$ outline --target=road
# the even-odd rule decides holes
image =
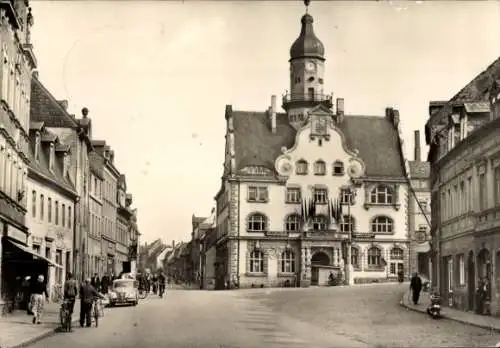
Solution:
[[[32,348],[73,347],[164,347],[175,348],[214,347],[237,348],[311,347],[318,348],[353,347],[491,347],[500,341],[500,335],[447,320],[435,321],[422,314],[406,310],[397,304],[407,285],[388,284],[350,287],[295,289],[254,289],[234,291],[215,291],[177,290],[169,291],[165,298],[152,297],[142,301],[137,307],[113,308],[107,311],[98,328],[76,328],[74,333],[60,333],[34,344]]]

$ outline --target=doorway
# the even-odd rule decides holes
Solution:
[[[319,274],[320,266],[326,266],[330,265],[330,259],[328,255],[324,252],[317,252],[312,256],[311,261],[311,285],[316,286],[319,284]]]
[[[468,266],[467,277],[467,288],[468,304],[468,308],[469,312],[474,310],[475,277],[475,272],[474,255],[472,251],[470,251],[468,257],[467,268]]]
[[[418,253],[417,256],[417,272],[430,278],[429,275],[429,262],[428,253]]]

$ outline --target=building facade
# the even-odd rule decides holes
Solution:
[[[45,128],[43,122],[32,122],[30,128],[30,139],[31,147],[27,189],[29,202],[28,206],[27,223],[30,233],[28,245],[35,253],[42,256],[50,262],[44,267],[39,263],[37,269],[32,268],[29,275],[34,276],[36,271],[45,275],[47,281],[49,293],[55,301],[60,298],[65,280],[65,274],[72,269],[74,234],[74,207],[77,194],[68,174],[71,153],[69,145],[62,143],[56,135]]]
[[[0,122],[2,126],[0,130],[0,197],[0,307],[3,307],[3,300],[8,292],[7,285],[15,276],[15,252],[11,253],[10,250],[13,246],[10,241],[26,246],[28,241],[28,231],[25,220],[28,200],[26,190],[28,172],[31,77],[37,64],[30,38],[30,31],[34,21],[28,1],[5,1],[0,4],[0,30],[2,61],[0,72]]]
[[[431,164],[432,244],[433,281],[442,293],[447,305],[465,310],[475,310],[484,314],[500,315],[500,286],[498,282],[500,274],[500,139],[498,135],[500,131],[499,107],[500,103],[500,58],[499,58],[447,102],[431,102],[429,108],[430,117],[426,126],[426,140],[430,146],[428,158]],[[476,296],[476,288],[480,280],[484,280],[489,284],[485,306],[480,309]]]
[[[102,255],[101,244],[103,225],[103,184],[104,180],[103,171],[104,159],[96,152],[94,151],[90,153],[90,169],[89,192],[90,200],[89,205],[90,213],[89,236],[88,240],[89,268],[89,274],[97,274],[102,277],[106,269]]]
[[[129,248],[131,244],[131,232],[130,223],[133,213],[131,209],[132,200],[132,196],[127,194],[126,178],[123,174],[118,177],[117,194],[117,203],[116,236],[116,260],[118,264],[117,269],[118,273],[123,272],[131,272],[131,267],[129,254],[130,252]]]
[[[409,162],[409,169],[410,191],[408,201],[408,223],[410,239],[410,273],[417,272],[431,280],[430,269],[432,269],[431,265],[430,250],[430,217],[431,197],[429,184],[430,170],[429,162],[421,160],[420,132],[415,130],[414,149],[414,160]]]
[[[38,74],[34,74],[31,83],[31,92],[30,115],[32,122],[42,122],[46,130],[56,135],[61,143],[69,146],[71,154],[68,165],[68,175],[78,195],[74,209],[74,230],[73,263],[71,271],[76,275],[77,279],[84,279],[89,273],[88,240],[88,235],[90,219],[89,183],[90,173],[89,154],[92,150],[91,140],[91,121],[89,117],[87,108],[82,108],[82,117],[78,119],[67,111],[68,102],[64,100],[58,101],[43,85],[38,78]]]
[[[117,215],[118,202],[117,197],[117,185],[120,174],[114,165],[114,153],[109,146],[106,145],[105,141],[95,140],[93,144],[95,151],[101,155],[104,159],[103,174],[103,196],[102,219],[103,228],[101,249],[106,271],[108,273],[118,275],[121,271],[121,266],[116,257],[116,237]]]
[[[324,93],[325,57],[323,43],[314,35],[312,15],[306,13],[301,20],[301,33],[290,49],[290,92],[282,97],[282,106],[286,113],[278,113],[276,97],[271,97],[271,107],[265,112],[234,111],[231,105],[226,106],[226,141],[224,169],[221,187],[215,198],[217,203],[217,216],[216,287],[220,288],[229,282],[244,287],[298,285],[303,286],[328,284],[331,273],[337,281],[356,282],[386,281],[396,279],[398,271],[408,272],[409,240],[407,236],[407,166],[402,153],[402,144],[398,111],[387,107],[385,116],[348,115],[344,113],[344,100],[338,97],[334,113],[333,97]]]

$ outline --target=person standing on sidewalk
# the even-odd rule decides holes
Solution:
[[[31,299],[32,303],[33,321],[32,319],[33,324],[41,324],[41,318],[42,318],[45,301],[49,302],[49,298],[47,290],[47,286],[43,275],[39,275],[36,282],[33,282]]]
[[[419,300],[421,289],[422,291],[422,281],[420,277],[419,278],[418,273],[414,273],[413,277],[411,278],[410,285],[410,289],[412,292],[412,298],[414,305],[417,305]]]
[[[87,327],[91,327],[91,311],[94,300],[96,297],[105,298],[100,294],[99,294],[95,288],[91,284],[91,279],[87,278],[80,288],[81,307],[80,310],[80,326],[83,327],[86,325]]]
[[[71,318],[68,323],[69,327],[69,331],[71,331],[72,315],[73,314],[76,297],[78,293],[78,288],[76,280],[73,277],[72,273],[69,272],[67,275],[67,279],[64,286],[64,301],[66,301],[68,307],[67,308],[69,312],[69,317]]]

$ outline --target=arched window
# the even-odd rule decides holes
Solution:
[[[335,161],[333,165],[333,169],[332,174],[335,175],[343,175],[344,173],[344,166],[343,162],[339,161]]]
[[[391,218],[384,216],[379,216],[374,219],[373,220],[371,226],[372,233],[393,233],[393,221]]]
[[[252,273],[263,273],[264,271],[264,255],[262,251],[257,249],[254,249],[250,254],[249,265],[250,269],[249,272]]]
[[[351,264],[354,266],[352,267],[358,268],[360,267],[359,258],[359,248],[352,246],[351,253]]]
[[[300,230],[300,217],[296,214],[292,214],[287,217],[285,221],[285,230],[288,232],[296,232]]]
[[[392,204],[394,199],[393,192],[393,190],[389,187],[384,185],[380,185],[371,191],[371,203],[382,204]]]
[[[280,272],[283,273],[294,273],[295,271],[295,255],[293,251],[289,250],[286,250],[281,253],[280,262]]]
[[[314,163],[314,174],[317,175],[325,175],[326,173],[326,164],[324,161],[320,160],[319,160]]]
[[[355,221],[353,217],[348,215],[344,215],[340,224],[340,231],[343,232],[353,232],[354,230],[354,223]]]
[[[373,267],[380,267],[381,265],[381,250],[378,248],[374,246],[374,247],[369,248],[367,254],[368,252],[368,258],[367,260],[368,266]]]
[[[248,219],[248,225],[247,227],[248,231],[254,231],[258,232],[261,231],[265,231],[267,227],[267,219],[263,214],[257,213],[253,213],[255,214],[250,215]]]
[[[394,247],[391,251],[390,254],[391,260],[403,260],[404,258],[404,251],[402,248],[398,247]]]
[[[312,220],[312,229],[316,231],[327,230],[329,225],[327,216],[321,215],[316,215],[318,216],[314,216]]]
[[[296,164],[296,174],[301,175],[306,175],[308,172],[308,163],[304,160],[298,160]]]

